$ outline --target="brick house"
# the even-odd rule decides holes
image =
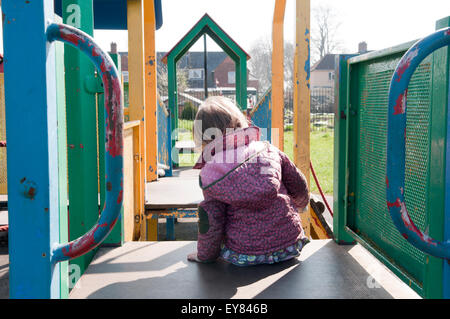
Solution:
[[[310,81],[311,89],[318,88],[334,88],[335,64],[336,54],[327,54],[321,59],[317,62],[311,67],[311,77]],[[363,54],[370,51],[367,50],[367,42],[361,42],[358,46],[358,54]]]

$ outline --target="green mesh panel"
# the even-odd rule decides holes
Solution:
[[[356,170],[355,201],[356,212],[352,219],[354,223],[352,228],[362,237],[398,267],[407,273],[417,281],[419,285],[423,283],[424,269],[426,258],[424,254],[406,241],[395,228],[386,206],[385,193],[387,121],[388,90],[392,75],[401,55],[361,63],[358,67],[358,104],[356,108],[358,116],[357,135],[359,140],[356,146],[357,166]],[[430,65],[431,58],[427,57],[417,69],[411,80],[408,93],[405,194],[408,211],[415,224],[422,230],[426,230],[426,221],[427,203],[426,199],[427,175],[429,164],[429,134],[431,74]]]

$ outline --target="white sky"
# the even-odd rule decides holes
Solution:
[[[338,36],[342,43],[346,53],[352,53],[357,51],[358,42],[367,41],[369,50],[378,50],[420,38],[432,33],[435,29],[435,21],[450,15],[450,0],[329,0],[311,0],[311,8],[323,4],[331,6],[341,24]],[[270,39],[272,26],[273,12],[275,0],[163,0],[163,26],[156,34],[156,45],[157,51],[169,51],[206,12],[245,50],[249,52],[253,43],[262,36]],[[109,51],[111,41],[117,42],[119,51],[127,51],[127,31],[97,30],[94,34],[101,47]],[[285,40],[293,40],[295,36],[295,0],[287,0],[287,5],[285,19]],[[203,51],[203,41],[199,41],[191,50],[196,51]],[[209,38],[208,50],[220,50]],[[0,52],[3,52],[2,39],[0,32]]]
[[[450,15],[450,0],[371,0],[311,0],[311,8],[321,5],[327,5],[331,6],[341,24],[338,35],[347,53],[357,52],[358,42],[367,41],[369,50],[378,50],[420,38],[432,33],[435,29],[435,21]],[[206,12],[245,50],[249,51],[256,39],[263,37],[271,37],[273,14],[275,0],[163,0],[163,26],[156,34],[156,45],[157,51],[169,51]],[[127,31],[99,31],[95,31],[95,37],[103,48],[109,49],[111,41],[117,41],[119,51],[127,51]],[[294,40],[295,34],[295,0],[287,0],[287,5],[285,19],[285,40]],[[196,51],[203,51],[203,41],[199,40],[191,50]],[[220,50],[209,38],[208,45],[208,50]],[[313,28],[313,17],[311,17],[311,27]]]

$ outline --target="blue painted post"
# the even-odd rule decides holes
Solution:
[[[31,1],[2,0],[5,85],[6,117],[8,142],[7,155],[9,225],[10,283],[10,298],[60,298],[60,265],[52,266],[50,261],[51,253],[51,244],[59,241],[60,232],[58,198],[57,115],[55,69],[55,47],[47,43],[45,34],[47,25],[54,17],[53,0]]]
[[[271,136],[272,130],[272,89],[270,88],[264,95],[250,114],[250,117],[253,124],[261,129],[261,140],[265,140],[271,142],[273,137]]]
[[[173,217],[167,217],[166,220],[166,240],[172,241],[175,240],[175,233],[174,224],[175,218]]]

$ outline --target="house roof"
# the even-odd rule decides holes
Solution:
[[[179,67],[183,68],[196,69],[203,69],[204,65],[204,52],[188,52],[179,60]],[[213,71],[227,58],[227,54],[225,52],[217,51],[213,51],[211,52],[207,52],[207,62],[208,70]],[[157,60],[161,61],[163,57],[168,53],[166,52],[157,52]]]
[[[315,64],[313,66],[311,69],[311,71],[318,70],[334,70],[335,68],[335,58],[336,54],[327,54]]]

